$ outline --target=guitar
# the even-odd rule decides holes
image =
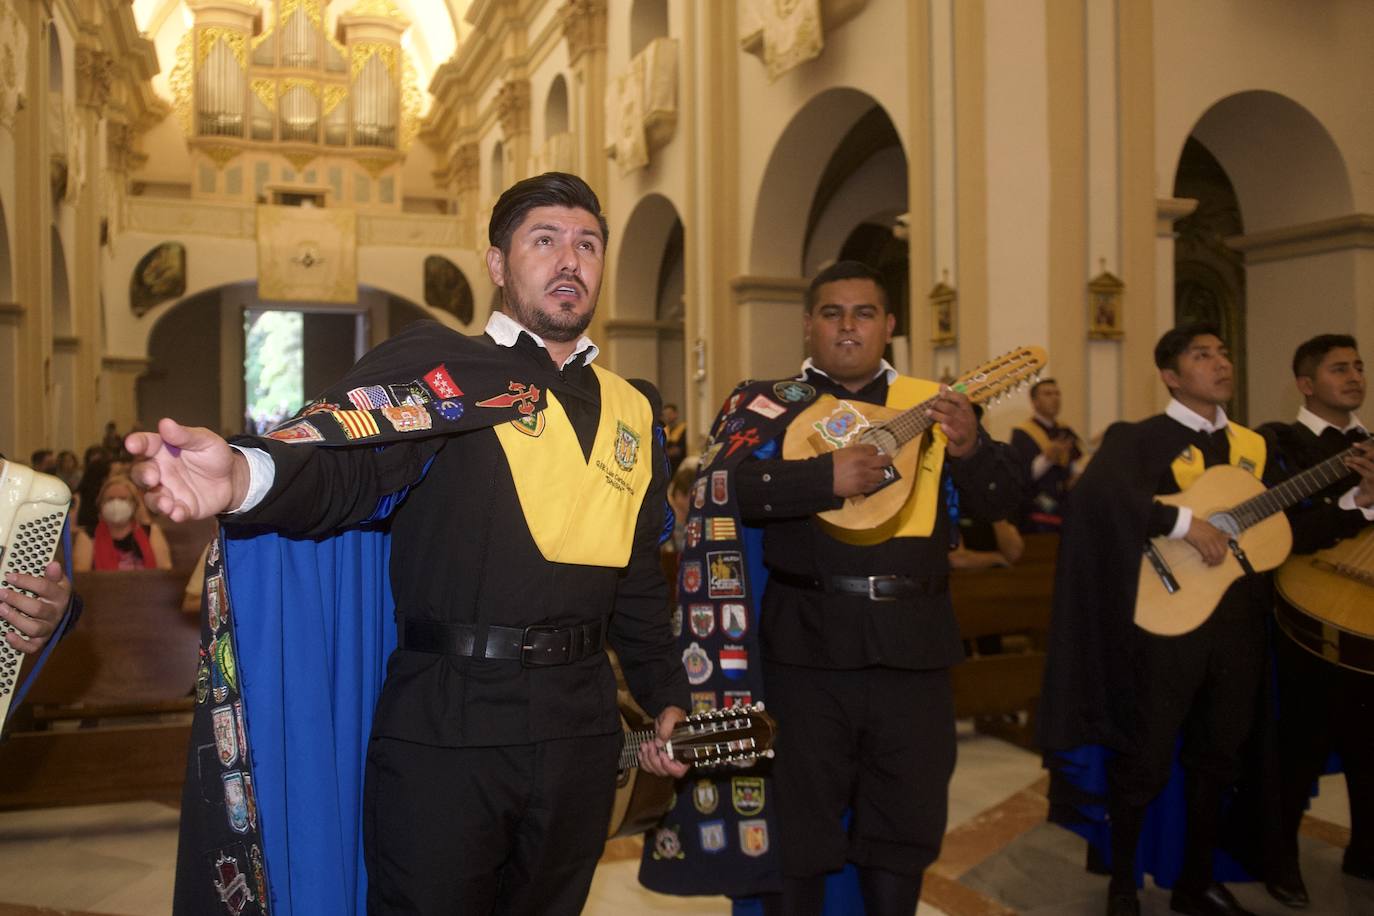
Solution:
[[[1153,634],[1169,636],[1190,632],[1208,619],[1232,582],[1242,576],[1275,568],[1287,558],[1292,546],[1291,530],[1281,510],[1353,474],[1343,461],[1354,449],[1349,449],[1267,490],[1252,474],[1228,464],[1209,467],[1191,487],[1181,493],[1158,497],[1160,503],[1191,508],[1196,517],[1203,518],[1230,537],[1231,553],[1217,566],[1206,566],[1197,550],[1182,539],[1154,538],[1147,545],[1140,569],[1134,623]]]
[[[1297,643],[1317,655],[1340,666],[1374,674],[1374,527],[1369,527],[1356,536],[1313,554],[1291,556],[1280,568],[1275,578],[1278,590],[1288,604],[1277,603],[1276,614],[1279,626]]]
[[[687,717],[676,726],[664,749],[671,758],[699,769],[728,764],[745,765],[761,757],[772,757],[777,724],[765,711],[762,703],[697,713]],[[671,807],[675,794],[673,779],[639,772],[639,746],[655,738],[655,729],[650,726],[634,730],[627,729],[619,761],[617,788],[607,838],[639,834],[657,824]]]
[[[835,398],[825,394],[794,419],[788,428],[783,443],[784,459],[806,459],[850,445],[868,444],[893,457],[887,481],[874,492],[848,498],[842,507],[818,515],[830,533],[851,543],[868,544],[888,539],[896,531],[897,516],[907,500],[916,479],[925,433],[935,422],[927,413],[936,398],[932,397],[906,410]],[[957,379],[949,388],[966,394],[973,403],[988,403],[1032,380],[1048,360],[1043,348],[1023,347],[998,356]]]

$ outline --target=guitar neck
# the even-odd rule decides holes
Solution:
[[[619,760],[619,769],[623,770],[633,767],[637,768],[640,764],[638,755],[640,746],[644,742],[654,740],[656,731],[652,728],[626,732]]]
[[[1349,449],[1234,507],[1231,512],[1242,528],[1248,528],[1268,517],[1337,482],[1353,473],[1343,460],[1355,450]]]

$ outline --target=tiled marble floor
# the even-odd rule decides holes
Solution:
[[[1037,916],[1095,914],[1101,911],[1103,880],[1081,872],[1082,845],[1076,838],[1044,823],[1043,775],[1037,757],[998,740],[964,731],[960,739],[959,762],[951,788],[950,829],[942,859],[929,872],[919,916],[958,916],[1026,912]],[[148,801],[115,805],[0,813],[0,916],[21,916],[59,910],[135,916],[156,916],[169,912],[177,814],[171,808]],[[726,916],[730,902],[720,897],[673,898],[650,893],[636,882],[637,856],[626,840],[611,845],[595,878],[586,911],[591,916]],[[1317,905],[1308,914],[1362,912],[1344,907],[1368,899],[1370,889],[1339,874],[1339,849],[1321,836],[1340,836],[1348,821],[1343,779],[1327,779],[1312,812],[1325,829],[1304,838],[1304,868]],[[1237,886],[1237,893],[1260,913],[1281,913],[1258,886]],[[1168,914],[1167,895],[1152,889],[1143,896],[1146,914]]]

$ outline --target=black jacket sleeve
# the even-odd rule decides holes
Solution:
[[[260,525],[290,534],[314,537],[349,528],[378,516],[383,499],[419,481],[428,462],[443,446],[444,437],[393,443],[384,447],[325,447],[282,443],[264,438],[236,437],[234,445],[261,449],[271,456],[276,470],[271,488],[258,505],[244,512],[224,515],[219,519],[225,525]]]
[[[619,581],[608,636],[609,642],[616,652],[631,693],[646,712],[655,717],[668,705],[689,709],[687,679],[680,660],[674,656],[675,641],[670,628],[669,588],[660,561],[659,540],[664,528],[667,509],[666,497],[669,472],[663,445],[661,427],[656,423],[652,446],[653,476],[639,513],[629,562]],[[658,393],[652,386],[639,380],[632,382],[649,398],[655,418],[660,414]]]
[[[753,459],[743,462],[736,472],[735,486],[742,520],[756,524],[782,518],[800,518],[843,506],[843,499],[834,495],[834,469],[833,452],[801,460],[767,459]]]

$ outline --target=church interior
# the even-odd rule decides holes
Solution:
[[[654,381],[699,448],[720,405],[739,380],[794,375],[804,355],[801,316],[808,278],[837,259],[860,260],[879,270],[898,322],[888,358],[900,372],[950,382],[994,355],[1022,346],[1043,346],[1063,395],[1063,419],[1093,444],[1111,423],[1156,414],[1168,400],[1151,356],[1159,334],[1180,322],[1212,321],[1232,348],[1238,384],[1227,414],[1245,424],[1292,419],[1300,402],[1288,366],[1295,345],[1320,332],[1374,341],[1374,5],[1361,0],[543,0],[0,0],[0,453],[24,462],[37,449],[74,451],[166,417],[230,434],[266,430],[405,324],[424,317],[475,335],[501,302],[484,262],[492,203],[511,182],[549,170],[578,173],[598,192],[610,229],[600,302],[589,332],[610,370]],[[1034,689],[1022,707],[966,706],[945,849],[926,884],[920,914],[1098,913],[1105,879],[1083,871],[1081,841],[1046,822],[1045,776],[1027,734]],[[30,794],[0,790],[0,913],[170,913],[177,793],[147,780],[112,778],[85,797],[48,793],[34,774]],[[1303,826],[1303,861],[1316,913],[1374,912],[1374,885],[1340,874],[1349,821],[1341,777],[1326,777]],[[638,838],[610,842],[586,912],[728,913],[726,898],[662,898],[637,886]],[[158,768],[150,760],[186,737],[171,693],[141,713],[136,753],[111,743],[82,772]],[[1031,414],[1023,391],[990,405],[984,425],[999,440]],[[173,532],[172,607],[206,534]],[[160,607],[139,618],[181,646],[186,622]],[[1047,591],[1051,567],[1030,567],[1007,588]],[[1255,884],[1237,892],[1257,913],[1287,913]],[[989,667],[980,698],[1026,678]],[[1145,912],[1168,913],[1167,893],[1145,896]],[[195,659],[169,676],[191,684]],[[1022,635],[1031,672],[1037,639]]]

